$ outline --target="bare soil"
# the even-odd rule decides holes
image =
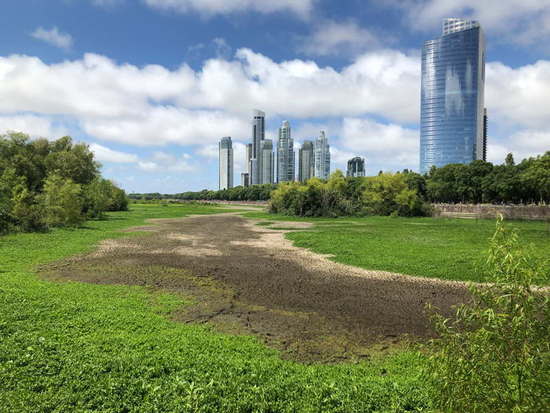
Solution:
[[[49,279],[78,281],[105,284],[137,285],[168,290],[192,299],[194,304],[180,309],[172,315],[176,321],[194,323],[207,323],[224,332],[256,335],[269,345],[282,350],[284,357],[307,361],[334,362],[367,358],[382,351],[389,351],[412,341],[424,340],[432,335],[425,309],[428,302],[450,315],[451,306],[466,301],[469,294],[464,283],[433,280],[378,271],[369,271],[333,262],[328,258],[294,246],[284,236],[285,231],[257,225],[254,221],[233,213],[151,221],[152,225],[132,229],[148,233],[128,238],[104,241],[95,252],[42,267],[41,274]],[[297,223],[276,222],[275,227],[293,228]]]

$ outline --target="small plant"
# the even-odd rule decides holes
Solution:
[[[536,263],[521,245],[515,232],[506,228],[499,216],[486,265],[491,275],[490,284],[470,286],[472,301],[457,308],[455,319],[447,319],[439,315],[434,316],[434,322],[439,338],[432,342],[435,351],[431,357],[427,374],[435,388],[434,401],[437,408],[450,412],[547,412],[550,405],[550,314],[547,291],[532,287],[533,283],[546,271],[543,263]]]

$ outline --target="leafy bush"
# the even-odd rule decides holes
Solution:
[[[550,329],[550,312],[547,293],[532,287],[533,283],[547,271],[542,263],[536,263],[521,246],[516,233],[505,228],[501,217],[497,222],[497,229],[492,239],[490,252],[487,264],[491,275],[491,284],[480,286],[471,285],[472,303],[461,305],[457,310],[455,319],[446,319],[440,316],[434,316],[435,326],[440,338],[433,342],[436,351],[432,357],[428,376],[437,391],[434,397],[439,407],[446,411],[477,412],[544,412],[550,405]]]
[[[377,215],[412,216],[423,216],[427,214],[428,210],[423,201],[418,194],[416,189],[411,189],[408,184],[406,174],[397,174],[383,173],[377,176],[365,178],[365,189],[363,193],[363,201],[366,209],[370,214]]]
[[[328,217],[362,215],[366,214],[381,215],[422,216],[428,214],[428,209],[414,187],[417,183],[408,180],[409,173],[383,174],[375,177],[361,178],[347,178],[343,176],[342,172],[338,170],[325,182],[313,177],[306,184],[294,183],[296,182],[279,184],[278,188],[273,192],[270,207],[271,211],[288,215],[307,216],[323,216]]]
[[[100,217],[104,211],[112,211],[127,210],[128,200],[125,193],[111,182],[101,178],[99,171],[99,165],[94,159],[94,155],[85,143],[74,144],[70,137],[64,137],[52,142],[45,139],[30,140],[27,135],[19,133],[0,134],[0,233],[15,231],[34,231],[44,229],[48,226],[71,226],[78,225],[87,217]]]
[[[45,210],[45,222],[50,226],[78,226],[86,219],[82,213],[83,202],[81,185],[75,183],[70,179],[64,179],[57,175],[52,175],[45,181],[43,194]]]

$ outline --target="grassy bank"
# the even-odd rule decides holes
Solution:
[[[267,222],[276,221],[306,221],[316,223],[311,230],[291,232],[286,236],[297,246],[307,248],[322,254],[332,254],[335,261],[368,269],[381,270],[419,276],[464,281],[484,281],[483,275],[479,270],[486,257],[490,238],[494,234],[495,220],[487,220],[381,217],[351,218],[298,218],[272,214],[251,212],[244,215],[253,218],[262,219]],[[550,248],[550,231],[547,223],[535,221],[511,221],[506,224],[518,230],[521,239],[525,246],[533,249],[534,256],[541,260],[548,260]],[[544,285],[550,284],[549,277],[538,281]]]
[[[102,239],[131,235],[117,231],[143,223],[145,219],[179,217],[195,213],[205,214],[223,211],[220,207],[187,205],[163,206],[132,205],[132,211],[110,214],[108,220],[88,222],[85,228],[74,230],[59,229],[43,234],[18,234],[0,238],[0,411],[10,412],[73,411],[306,411],[330,411],[353,412],[419,410],[428,407],[427,390],[418,375],[424,360],[417,353],[407,352],[380,361],[355,365],[304,365],[281,360],[276,352],[267,348],[254,338],[218,334],[203,326],[176,324],[165,317],[172,309],[185,304],[185,298],[137,287],[96,285],[77,283],[54,283],[40,280],[34,273],[36,266],[89,250]]]

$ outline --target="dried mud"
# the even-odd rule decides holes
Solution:
[[[151,220],[151,225],[132,229],[147,234],[105,241],[92,253],[51,264],[41,269],[42,276],[53,280],[69,280],[105,284],[139,285],[171,291],[192,299],[193,305],[183,307],[172,315],[176,321],[194,323],[207,323],[224,332],[259,336],[265,343],[283,351],[284,357],[307,361],[334,362],[367,358],[381,351],[389,351],[406,343],[430,337],[432,333],[424,307],[429,302],[449,315],[451,306],[465,301],[469,295],[463,283],[413,277],[379,271],[369,271],[333,262],[328,258],[294,246],[284,238],[285,231],[256,225],[257,221],[246,219],[236,214],[219,214],[178,219]],[[296,223],[275,222],[272,227],[297,228]],[[301,222],[300,228],[308,227]]]

